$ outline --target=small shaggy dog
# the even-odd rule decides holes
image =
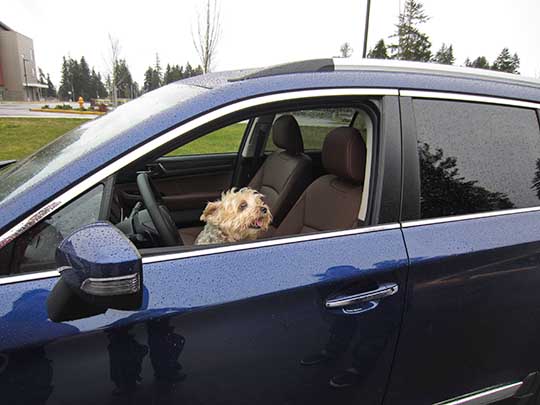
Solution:
[[[235,242],[243,240],[255,240],[259,234],[267,230],[272,220],[272,215],[268,207],[263,200],[263,195],[247,186],[238,190],[234,188],[223,193],[220,200],[208,203],[200,218],[206,225],[195,241],[195,245],[223,243],[228,242]]]

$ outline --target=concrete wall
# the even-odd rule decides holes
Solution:
[[[4,83],[4,100],[23,101],[29,97],[32,99],[37,99],[37,89],[30,88],[25,92],[24,64],[26,67],[27,79],[28,83],[38,83],[38,77],[33,48],[33,40],[27,37],[14,31],[4,31],[0,30],[0,63],[2,67]],[[23,63],[23,54],[26,61]]]

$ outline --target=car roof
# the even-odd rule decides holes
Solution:
[[[394,60],[363,59],[345,58],[335,58],[331,59],[316,59],[299,61],[257,68],[221,72],[208,74],[187,79],[187,83],[207,88],[214,88],[224,86],[231,82],[256,79],[266,77],[303,73],[338,72],[374,72],[404,74],[421,74],[440,77],[452,78],[473,79],[480,81],[505,83],[530,87],[540,89],[540,83],[539,79],[498,71],[433,63],[428,63]]]

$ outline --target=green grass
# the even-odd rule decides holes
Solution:
[[[85,119],[61,118],[0,118],[0,160],[4,160],[15,159],[19,160],[31,154],[38,149],[52,141],[61,135],[82,124],[86,121]]]
[[[167,156],[176,156],[191,155],[215,153],[237,152],[239,148],[246,126],[244,123],[238,123],[220,129],[195,140],[169,153]]]

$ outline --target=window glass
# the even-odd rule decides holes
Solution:
[[[219,129],[203,136],[167,154],[167,156],[199,155],[204,154],[237,153],[239,149],[247,124],[247,121],[233,124]]]
[[[304,110],[287,113],[294,116],[300,127],[305,150],[321,150],[324,139],[329,132],[334,128],[341,126],[348,126],[353,118],[355,111],[353,108],[330,108],[326,109],[322,109]],[[278,149],[270,137],[267,142],[266,151],[274,151]],[[274,121],[278,118],[284,114],[277,114]]]
[[[82,226],[98,220],[104,186],[99,185],[39,223],[19,237],[12,243],[0,251],[0,275],[16,274],[46,270],[55,269],[55,252],[58,245],[66,236]]]
[[[521,108],[461,102],[415,99],[413,103],[417,129],[421,182],[421,217],[427,218],[475,213],[514,208],[520,208],[540,205],[540,134],[535,111]]]

